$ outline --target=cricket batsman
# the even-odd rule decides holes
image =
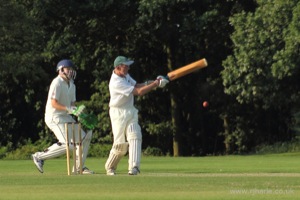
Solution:
[[[111,121],[113,136],[113,145],[105,165],[106,173],[108,175],[114,175],[118,164],[122,157],[129,151],[128,170],[128,175],[137,175],[140,171],[142,137],[141,128],[138,121],[138,111],[134,106],[134,96],[142,96],[158,87],[164,87],[169,82],[164,76],[158,76],[156,80],[143,83],[137,83],[128,73],[130,66],[135,62],[123,56],[118,56],[114,62],[114,67],[109,84],[110,98],[109,106],[110,108],[109,113]]]

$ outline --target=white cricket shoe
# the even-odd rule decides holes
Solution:
[[[91,170],[86,167],[83,167],[82,172],[82,174],[94,174],[94,171]],[[78,173],[79,173],[79,172],[78,171]]]
[[[112,176],[116,175],[115,170],[111,169],[108,169],[106,173],[107,175]]]
[[[131,175],[136,175],[141,172],[140,171],[138,168],[138,167],[134,167],[130,170],[129,170],[128,174]]]
[[[39,171],[41,173],[45,172],[43,170],[44,160],[42,160],[38,159],[36,154],[38,154],[36,153],[34,154],[32,154],[32,158],[35,165]]]

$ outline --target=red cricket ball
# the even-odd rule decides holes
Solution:
[[[206,101],[203,102],[203,107],[208,107],[209,105],[210,104]]]

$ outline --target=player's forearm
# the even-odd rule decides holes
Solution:
[[[56,99],[52,99],[51,102],[52,107],[58,110],[68,111],[67,110],[67,106],[60,104]],[[73,102],[72,105],[74,104]]]
[[[146,85],[145,83],[142,87],[141,84],[138,84],[133,91],[133,94],[137,96],[142,96],[146,94],[157,87],[159,85],[159,81],[158,80],[152,81],[151,82],[151,83]]]
[[[139,83],[135,85],[136,88],[140,88],[145,86],[148,85],[149,85],[155,81],[153,80],[148,80],[143,83]]]

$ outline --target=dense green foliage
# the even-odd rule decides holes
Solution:
[[[108,1],[90,0],[70,0],[66,1],[50,0],[41,1],[1,0],[0,16],[0,96],[2,103],[0,110],[0,137],[1,153],[13,150],[25,144],[40,146],[45,146],[54,141],[54,137],[44,123],[43,118],[48,88],[52,79],[56,76],[55,67],[58,61],[64,58],[71,58],[76,65],[78,73],[76,81],[78,104],[84,103],[90,111],[97,115],[99,122],[93,137],[92,144],[111,144],[111,130],[108,109],[109,96],[108,83],[112,70],[113,60],[118,55],[124,55],[136,60],[129,73],[139,82],[155,78],[160,74],[165,75],[169,71],[204,57],[208,60],[209,67],[170,83],[166,88],[156,90],[145,96],[136,98],[136,105],[140,111],[140,122],[143,132],[143,147],[148,153],[177,155],[200,155],[226,153],[239,153],[252,151],[255,146],[294,139],[295,135],[292,131],[292,114],[297,111],[299,96],[299,28],[298,22],[300,6],[297,0],[282,1],[278,0],[248,0],[206,1],[190,0],[157,0],[153,1],[113,0]],[[202,103],[206,99],[211,105],[207,108],[203,108]]]
[[[254,144],[282,140],[293,137],[291,130],[292,125],[291,120],[292,114],[297,111],[299,104],[299,64],[297,39],[298,23],[299,12],[298,12],[300,4],[297,0],[286,1],[274,0],[258,1],[258,7],[255,13],[250,13],[242,12],[230,18],[230,23],[236,28],[231,37],[234,44],[233,55],[230,55],[224,62],[224,69],[222,72],[222,77],[225,88],[225,93],[234,96],[239,103],[238,107],[226,113],[226,120],[230,121],[229,126],[230,132],[236,132],[236,137],[232,140],[242,140],[246,148],[250,144]]]

